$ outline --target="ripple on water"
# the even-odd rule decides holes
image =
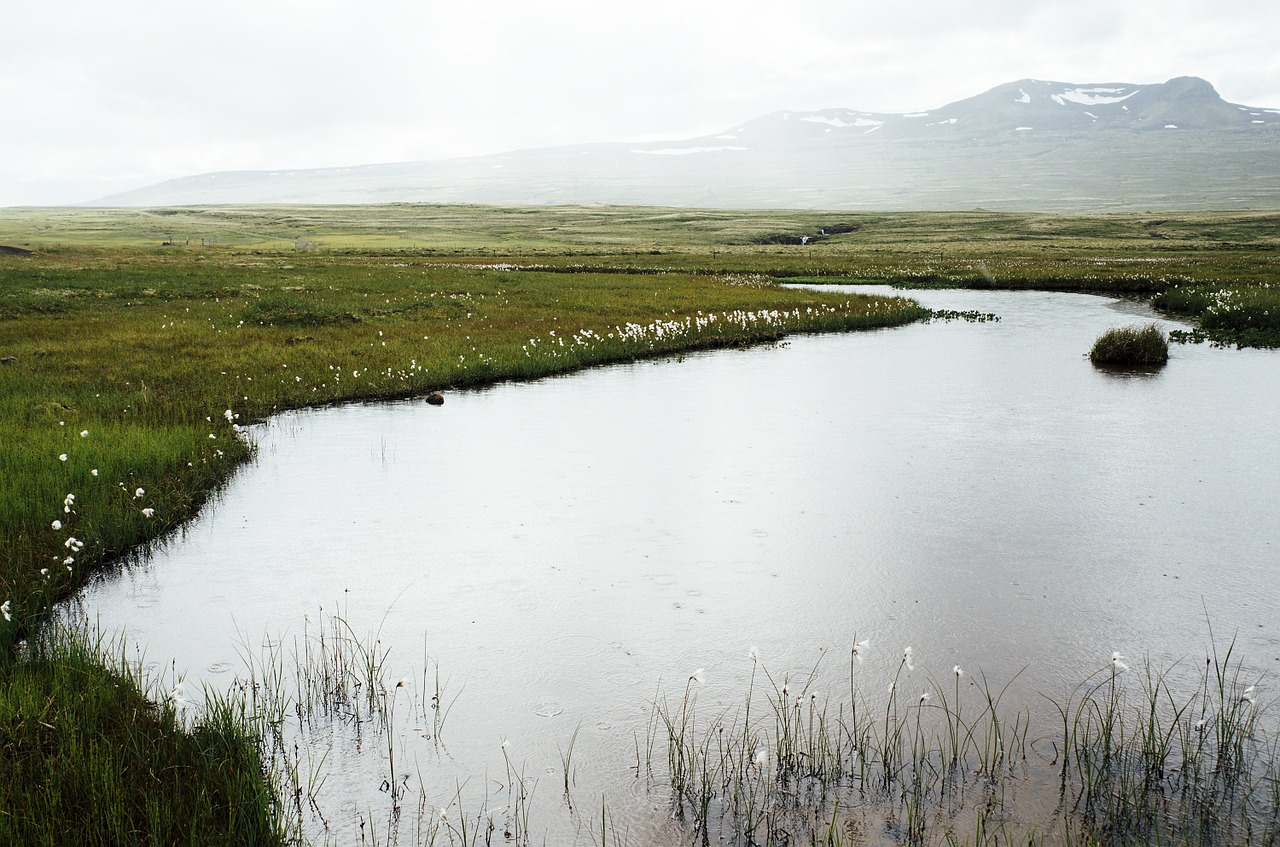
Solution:
[[[537,716],[547,718],[559,716],[564,712],[564,708],[562,704],[553,700],[544,699],[535,702],[533,711]]]
[[[660,573],[656,574],[647,574],[642,578],[649,581],[656,585],[668,586],[675,584],[678,580],[676,575],[668,573]]]

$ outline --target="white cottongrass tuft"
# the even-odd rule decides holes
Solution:
[[[141,510],[142,515],[147,518],[153,517],[154,513],[154,509],[149,507]]]
[[[87,430],[82,430],[80,433],[80,437],[84,438],[88,436],[90,432],[86,429]]]
[[[91,470],[91,475],[95,477],[99,475],[99,470],[95,468]]]
[[[758,661],[759,655],[758,647],[753,645],[749,650],[747,656],[752,662]]]
[[[919,701],[919,705],[924,706],[930,698],[930,694],[926,691],[921,694]]]
[[[955,665],[953,668],[953,672],[957,679],[963,676],[964,672],[960,665]]]
[[[690,675],[689,680],[701,684],[705,683],[705,668],[699,668]]]
[[[2,604],[0,604],[0,615],[1,613],[7,622],[12,620],[11,613],[11,600],[7,600]]]
[[[66,462],[68,459],[68,454],[64,453],[63,453],[58,456],[60,461]]]
[[[140,487],[135,490],[134,495],[134,499],[139,499],[145,495],[145,490]]]
[[[913,651],[911,645],[904,648],[902,656],[902,660],[909,671],[914,671],[913,656]]]
[[[852,650],[852,653],[859,663],[863,663],[863,656],[869,648],[870,640],[863,640],[854,643]]]
[[[51,526],[53,530],[61,530],[63,525],[61,521],[56,519],[52,522]]]
[[[1117,651],[1113,651],[1111,658],[1111,663],[1113,667],[1113,673],[1118,674],[1123,673],[1129,669],[1128,665],[1122,661],[1123,657],[1122,654]]]

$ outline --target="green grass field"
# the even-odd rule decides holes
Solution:
[[[1276,288],[1280,214],[1193,214],[1179,217],[739,212],[605,207],[514,209],[396,205],[387,207],[0,210],[0,254],[0,595],[0,753],[12,778],[0,779],[0,835],[11,843],[243,843],[244,830],[267,843],[283,835],[260,821],[229,825],[229,808],[255,808],[269,817],[251,731],[219,712],[203,729],[181,730],[166,709],[143,702],[145,686],[104,670],[109,661],[63,641],[32,653],[17,648],[44,631],[50,608],[98,568],[185,522],[251,452],[235,428],[284,409],[357,400],[402,397],[696,349],[770,342],[792,332],[827,332],[899,325],[928,315],[910,300],[783,288],[777,280],[1158,293],[1169,311],[1201,319],[1208,338],[1280,345]],[[144,776],[169,768],[193,768],[236,789],[188,778],[168,809],[153,809],[156,784]],[[84,797],[58,787],[78,779],[93,785],[107,771],[136,775]],[[102,714],[123,727],[118,735],[101,735]],[[232,750],[209,766],[207,749]],[[103,808],[111,819],[89,822]]]

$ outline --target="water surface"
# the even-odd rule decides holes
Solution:
[[[79,601],[84,613],[144,644],[147,659],[213,685],[227,685],[266,636],[288,644],[324,608],[390,647],[389,677],[406,676],[420,698],[424,657],[439,665],[455,703],[438,748],[421,716],[392,730],[401,765],[416,761],[432,805],[446,805],[458,784],[470,795],[500,795],[505,754],[541,778],[532,818],[551,843],[592,842],[560,798],[561,752],[577,727],[575,790],[597,809],[603,792],[617,823],[644,843],[681,840],[660,791],[649,794],[631,769],[657,687],[679,693],[693,669],[706,669],[701,703],[736,703],[745,689],[753,644],[771,672],[799,674],[828,652],[819,669],[839,688],[853,637],[873,641],[865,674],[889,680],[907,644],[917,657],[914,687],[959,665],[1001,683],[1020,672],[1011,695],[1038,712],[1120,651],[1131,661],[1203,660],[1207,621],[1261,670],[1280,662],[1280,519],[1280,459],[1273,433],[1280,416],[1280,353],[1178,345],[1160,372],[1116,374],[1093,369],[1084,354],[1103,329],[1154,318],[1143,304],[1096,296],[1026,292],[920,292],[925,306],[998,313],[1000,322],[923,324],[866,333],[794,337],[781,345],[609,367],[559,378],[450,394],[440,409],[413,401],[288,413],[253,431],[261,454],[194,523],[155,554],[88,588]],[[335,837],[352,838],[385,811],[386,743],[335,746],[322,799]]]

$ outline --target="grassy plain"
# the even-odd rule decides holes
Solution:
[[[219,843],[217,809],[199,834],[158,828],[136,814],[157,788],[141,776],[203,761],[183,739],[212,737],[227,750],[241,799],[194,779],[173,808],[196,808],[206,794],[227,807],[261,808],[252,739],[223,717],[191,733],[176,728],[171,710],[141,706],[144,687],[75,652],[24,653],[16,645],[40,632],[52,604],[105,564],[182,523],[251,452],[235,428],[286,408],[426,393],[701,348],[769,342],[790,333],[896,326],[928,315],[909,301],[782,288],[779,279],[1164,294],[1170,308],[1196,317],[1228,299],[1256,304],[1244,327],[1253,343],[1280,343],[1274,324],[1280,214],[1190,214],[1185,216],[758,212],[626,208],[505,208],[397,206],[377,207],[0,210],[0,254],[0,604],[0,754],[18,777],[0,781],[0,833],[15,843],[57,843],[97,806],[122,809],[107,831],[149,840]],[[35,775],[64,773],[78,760],[88,783],[107,770],[141,775],[127,784],[103,787],[119,804],[72,798]],[[102,740],[97,721],[81,712],[70,691],[101,699],[124,735]],[[168,766],[149,759],[155,749],[182,750]]]

